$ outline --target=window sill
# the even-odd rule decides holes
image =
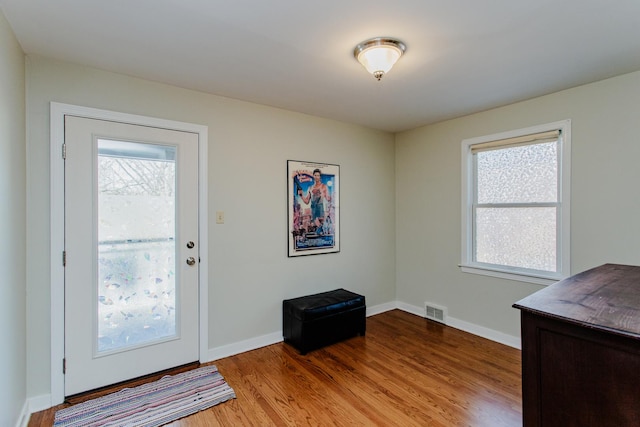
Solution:
[[[560,277],[546,277],[541,275],[517,273],[512,271],[474,265],[459,265],[462,272],[500,278],[505,279],[547,286],[555,283],[563,279]]]

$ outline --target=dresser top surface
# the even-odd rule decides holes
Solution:
[[[640,339],[640,267],[635,266],[612,264],[605,264],[570,277],[533,294],[515,303],[514,307],[524,311],[535,313],[547,317],[560,319],[592,328],[605,330]]]

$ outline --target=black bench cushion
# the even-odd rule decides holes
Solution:
[[[361,295],[342,289],[336,289],[336,290],[305,296],[284,301],[284,306],[285,312],[302,321],[310,321],[331,314],[339,313],[359,307],[365,307],[365,297]]]

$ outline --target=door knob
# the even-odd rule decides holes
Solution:
[[[191,266],[195,264],[196,262],[195,258],[193,257],[189,257],[188,259],[187,257],[186,263]]]

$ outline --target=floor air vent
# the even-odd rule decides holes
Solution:
[[[425,303],[426,309],[426,318],[441,323],[446,324],[447,311],[446,307],[439,306],[428,302]]]

